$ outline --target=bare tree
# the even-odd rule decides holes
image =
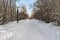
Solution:
[[[5,23],[9,21],[15,20],[16,18],[15,19],[16,13],[16,0],[1,0],[0,5],[0,13],[2,13],[2,19],[3,23]],[[14,19],[13,17],[14,15]]]
[[[34,7],[38,10],[36,10],[36,16],[34,16],[38,18],[37,19],[45,20],[46,22],[50,22],[51,20],[51,15],[54,11],[54,0],[38,0],[34,3]]]
[[[19,19],[18,17],[19,20],[26,19],[28,16],[27,11],[25,5],[21,6],[21,7],[20,11],[18,15]]]

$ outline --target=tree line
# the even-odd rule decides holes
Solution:
[[[58,23],[56,24],[60,25],[60,0],[36,0],[33,4],[32,13],[31,18],[28,16],[27,10],[24,4],[23,6],[22,4],[21,8],[20,6],[18,10],[16,7],[16,0],[8,0],[4,1],[6,0],[1,0],[0,3],[0,24],[2,24],[9,23],[7,22],[18,20],[16,21],[21,20],[22,20],[27,18],[32,19],[36,19],[44,21],[48,23],[53,22]]]
[[[53,22],[58,23],[60,26],[60,0],[37,0],[33,5],[33,10],[32,11],[33,13],[31,18],[33,18],[44,21],[48,23]]]
[[[26,13],[26,11],[25,6],[22,6],[21,9],[23,11],[19,12],[18,10],[20,10],[18,9],[17,11],[16,5],[16,1],[18,0],[0,0],[0,24],[5,24],[9,22],[17,20],[17,12],[18,11],[18,15],[18,20],[21,20],[27,18],[28,15],[24,13]]]

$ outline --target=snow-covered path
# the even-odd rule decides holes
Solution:
[[[60,27],[58,27],[51,24],[53,23],[50,23],[48,24],[41,21],[40,21],[33,19],[31,20],[27,19],[25,20],[19,21],[18,25],[15,20],[15,22],[11,22],[5,25],[1,25],[0,28],[0,40],[60,40]]]

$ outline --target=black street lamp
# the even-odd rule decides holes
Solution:
[[[17,10],[17,24],[18,22],[18,8]]]

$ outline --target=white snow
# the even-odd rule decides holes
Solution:
[[[60,40],[60,27],[58,26],[53,25],[53,23],[46,23],[42,21],[40,21],[33,19],[32,20],[26,19],[27,20],[23,20],[19,21],[18,25],[15,20],[15,22],[11,22],[5,25],[0,25],[0,40]]]

